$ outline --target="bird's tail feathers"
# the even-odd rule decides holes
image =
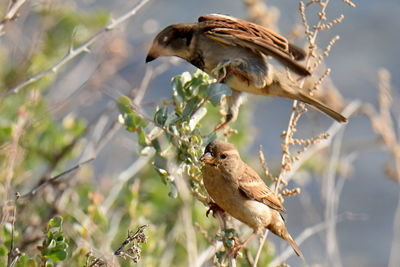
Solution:
[[[298,92],[294,98],[301,101],[306,103],[316,108],[337,121],[342,123],[347,122],[347,118],[332,109],[319,101],[309,96],[302,92]]]
[[[304,261],[305,261],[305,260],[304,256],[299,248],[296,243],[290,235],[290,234],[286,233],[288,234],[284,237],[288,242],[298,256]]]

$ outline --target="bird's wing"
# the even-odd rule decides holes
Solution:
[[[276,33],[263,27],[240,19],[218,14],[200,16],[198,20],[202,30],[208,38],[220,43],[227,45],[238,45],[269,56],[272,56],[297,74],[304,76],[310,75],[310,72],[303,66],[295,61],[298,60],[304,59],[305,55],[303,50],[289,43],[287,39]]]
[[[238,186],[241,191],[248,197],[263,203],[273,209],[284,212],[286,210],[277,196],[263,181],[258,175],[255,171],[245,164],[244,165],[243,174],[239,177],[238,182]]]

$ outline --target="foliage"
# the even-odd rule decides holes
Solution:
[[[215,127],[221,117],[224,97],[231,94],[231,90],[223,84],[218,84],[201,70],[175,76],[167,88],[173,91],[168,103],[157,103],[148,117],[144,102],[137,102],[130,93],[117,98],[113,106],[88,120],[79,112],[58,112],[69,99],[55,103],[48,101],[48,93],[56,90],[57,75],[50,75],[36,81],[17,93],[0,99],[0,197],[1,213],[0,236],[0,266],[154,266],[186,266],[194,261],[192,247],[200,254],[216,244],[222,244],[211,257],[215,265],[225,265],[228,252],[242,235],[241,228],[218,227],[216,218],[205,216],[209,200],[202,184],[200,159],[205,145],[216,138]],[[80,45],[106,24],[109,17],[104,11],[77,12],[66,6],[48,7],[44,2],[32,8],[37,24],[33,25],[43,37],[22,55],[15,58],[4,47],[0,47],[0,60],[6,64],[0,64],[0,89],[5,90],[21,83],[36,73],[50,67],[73,48]],[[253,126],[249,114],[251,106],[242,107],[238,121],[230,126],[241,130],[229,139],[241,149],[252,138]],[[125,137],[118,136],[117,141],[134,140],[129,150],[133,157],[121,158],[119,153],[106,148],[101,155],[97,154],[112,138],[106,138],[119,123],[125,127]],[[289,142],[306,148],[297,153],[287,148],[287,166],[292,165],[304,151],[316,143],[313,139],[297,139],[290,135]],[[319,155],[302,166],[311,173],[323,173],[330,161]],[[113,159],[130,162],[129,168],[116,170],[112,177],[103,177],[102,172]],[[251,266],[251,260],[247,254],[253,254],[258,248],[251,245],[237,262],[242,266]],[[273,260],[275,252],[272,246],[266,246],[259,261],[265,264]],[[341,21],[336,19],[334,23],[324,23],[308,31],[307,38],[315,40],[316,33]],[[304,111],[302,107],[294,107],[293,125],[283,135],[295,132],[297,120]],[[117,38],[117,44],[108,41],[111,48],[103,54],[124,50],[124,42]],[[88,96],[79,101],[95,102],[97,92],[89,90]],[[315,67],[322,62],[322,57],[316,56],[318,47],[310,47],[317,63],[310,64]],[[97,157],[96,166],[84,165],[87,156]],[[111,122],[103,132],[99,129],[104,115]],[[330,72],[326,71],[315,84],[316,89]],[[226,137],[235,132],[229,129],[222,134]],[[325,49],[326,56],[337,38]],[[263,162],[268,177],[277,178],[268,173],[267,163]],[[286,196],[300,191],[288,190]],[[108,82],[100,79],[101,87]],[[317,136],[318,141],[328,136]],[[98,106],[107,106],[99,100]],[[116,69],[126,67],[121,63]],[[282,184],[287,184],[282,174]],[[322,2],[313,0],[309,4]],[[119,76],[112,72],[108,76]],[[83,58],[76,57],[76,63]]]
[[[186,72],[173,78],[172,80],[173,100],[173,110],[165,106],[157,107],[152,119],[145,118],[125,95],[117,99],[118,106],[121,113],[120,118],[120,122],[124,124],[127,130],[138,133],[138,141],[145,151],[151,147],[156,151],[153,166],[163,180],[170,188],[170,196],[177,197],[177,192],[174,175],[170,172],[171,166],[168,164],[176,164],[179,168],[173,172],[187,174],[191,179],[190,185],[201,201],[205,202],[204,190],[201,185],[201,166],[199,159],[203,152],[204,143],[205,145],[216,138],[215,131],[205,135],[201,133],[201,120],[207,121],[207,109],[205,106],[209,103],[214,106],[219,106],[222,96],[231,94],[231,90],[227,86],[220,84],[216,84],[203,72],[198,70],[192,73]],[[154,127],[146,133],[146,122],[151,122]]]
[[[48,262],[58,262],[63,261],[67,258],[68,254],[67,252],[68,244],[63,234],[62,227],[63,218],[61,216],[57,216],[49,220],[45,234],[45,238],[42,243],[42,245],[37,248],[41,251],[42,264],[46,266]]]

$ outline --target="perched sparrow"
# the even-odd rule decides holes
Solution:
[[[239,153],[233,145],[225,142],[215,141],[207,145],[205,152],[201,159],[205,164],[203,172],[203,182],[208,193],[214,202],[222,209],[235,218],[250,226],[255,232],[242,244],[242,248],[256,234],[261,234],[266,227],[268,230],[289,242],[297,255],[304,258],[299,248],[286,229],[284,221],[280,213],[285,210],[279,199],[276,195],[263,181],[254,170],[241,160]]]
[[[330,116],[339,122],[347,122],[346,118],[304,92],[288,79],[285,72],[279,71],[266,62],[266,57],[270,56],[277,60],[293,72],[301,76],[311,75],[309,71],[296,61],[305,59],[305,52],[287,41],[287,39],[261,26],[233,17],[217,14],[210,14],[199,17],[198,23],[180,24],[170,25],[160,32],[155,38],[146,58],[147,63],[161,56],[176,56],[184,59],[216,79],[220,82],[226,83],[233,91],[232,95],[228,98],[228,113],[226,117],[226,123],[237,119],[241,91],[259,95],[278,96],[302,101],[316,108]]]

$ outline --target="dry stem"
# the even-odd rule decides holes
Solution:
[[[0,38],[4,33],[4,29],[5,25],[11,21],[15,20],[18,16],[18,12],[22,6],[23,6],[26,1],[27,0],[10,0],[9,3],[8,9],[4,17],[0,22]]]
[[[84,52],[90,52],[90,46],[102,37],[106,33],[112,30],[136,14],[149,0],[142,0],[136,6],[126,13],[118,18],[112,21],[107,25],[99,31],[92,36],[86,41],[81,45],[76,48],[70,48],[68,52],[65,56],[52,66],[45,70],[27,79],[21,83],[14,87],[7,90],[0,94],[0,98],[2,98],[19,92],[23,88],[41,79],[47,75],[51,73],[55,73],[62,67],[67,63],[80,54]]]

